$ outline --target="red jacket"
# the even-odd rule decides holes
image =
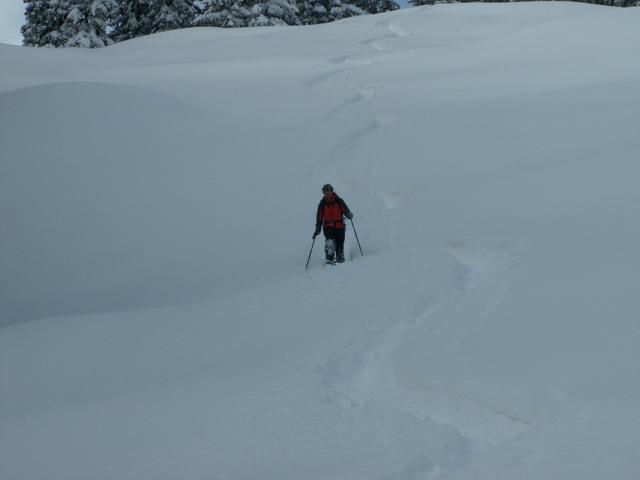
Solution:
[[[323,198],[318,205],[316,220],[316,230],[318,233],[323,225],[326,228],[345,229],[345,225],[343,217],[352,218],[352,214],[343,199],[342,200],[334,191],[330,196]]]

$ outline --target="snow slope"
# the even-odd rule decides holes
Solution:
[[[638,136],[640,11],[579,4],[534,3],[437,5],[311,27],[228,30],[194,29],[154,35],[99,50],[41,50],[0,45],[0,336],[0,479],[283,479],[417,480],[430,479],[631,480],[639,477],[640,384],[637,273],[639,266]],[[309,272],[304,272],[321,184],[331,182],[351,207],[365,254],[362,258],[349,228],[346,263],[333,269],[321,268],[321,245],[316,245]]]

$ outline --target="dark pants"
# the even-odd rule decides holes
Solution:
[[[325,246],[325,255],[327,260],[334,260],[334,253],[335,255],[335,259],[344,259],[344,255],[345,229],[323,227],[323,231],[326,239]]]

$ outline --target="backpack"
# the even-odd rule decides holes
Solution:
[[[327,228],[345,229],[345,225],[343,221],[344,211],[338,196],[334,194],[333,201],[324,201],[323,211],[322,213],[323,225]]]

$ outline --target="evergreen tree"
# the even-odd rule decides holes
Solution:
[[[151,33],[151,28],[149,20],[153,0],[119,0],[119,5],[113,28],[112,38],[118,42],[141,36],[147,35]]]
[[[27,6],[26,10],[27,22],[22,28],[25,45],[36,46],[71,47],[83,47],[90,48],[101,47],[113,43],[107,34],[109,21],[118,6],[115,0],[27,0]]]
[[[194,19],[194,26],[233,27],[247,27],[252,17],[251,11],[252,5],[250,0],[204,0],[203,12]]]
[[[397,10],[401,7],[393,0],[357,0],[355,3],[356,6],[367,13],[374,14]]]
[[[248,26],[261,26],[284,25],[300,25],[300,21],[298,17],[299,10],[295,3],[289,0],[268,0],[254,4],[252,10],[255,15]]]
[[[263,1],[255,0],[204,0],[204,8],[202,14],[197,16],[194,22],[195,26],[240,27],[286,25],[300,25],[297,6],[289,0],[267,0]]]
[[[56,31],[63,24],[63,17],[60,13],[57,3],[47,0],[25,0],[26,7],[25,10],[26,23],[21,27],[21,32],[23,36],[23,44],[26,46],[43,46],[47,45],[45,38],[51,32]]]
[[[191,26],[194,19],[196,17],[197,11],[193,0],[150,0],[150,9],[146,19],[142,23],[144,30],[148,27],[148,32],[142,34],[159,32],[184,28]]]
[[[298,8],[300,12],[300,22],[305,25],[312,24],[324,23],[367,13],[354,4],[344,0],[298,0]]]

